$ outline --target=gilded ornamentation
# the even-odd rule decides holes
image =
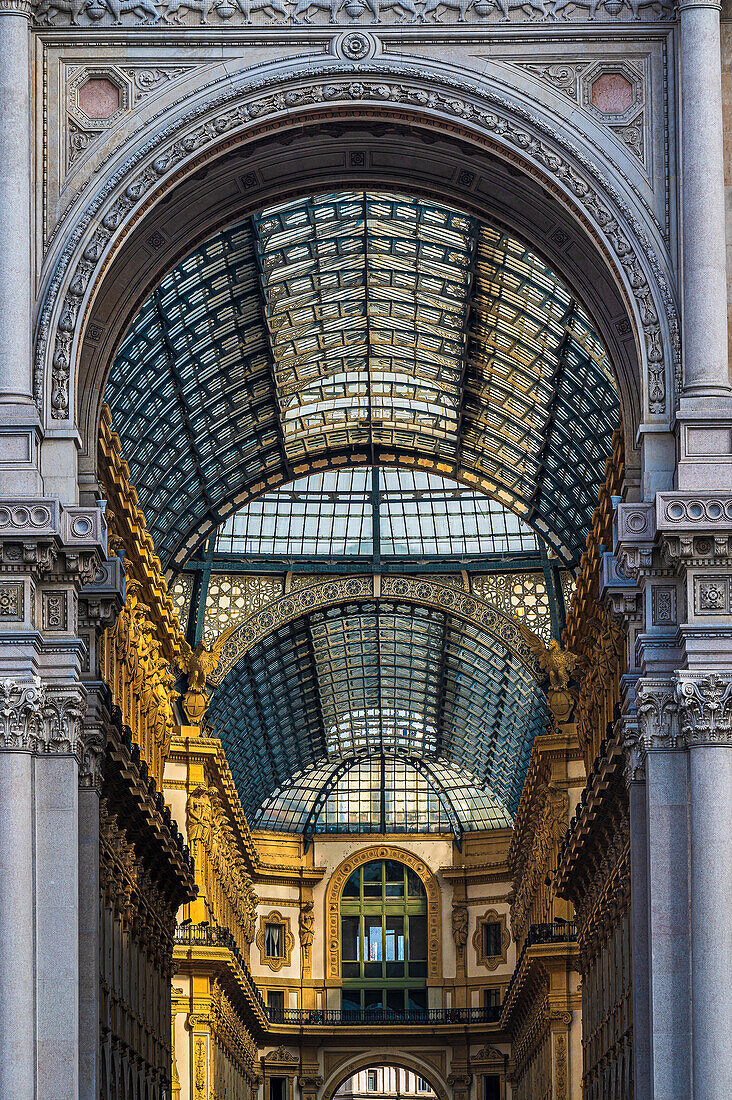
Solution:
[[[555,1100],[566,1100],[567,1096],[568,1075],[567,1074],[567,1043],[566,1036],[562,1034],[558,1034],[555,1038]]]
[[[310,957],[312,945],[314,939],[315,923],[314,904],[312,900],[308,900],[303,903],[300,911],[298,921],[300,942],[303,955],[303,965],[310,966]]]
[[[206,1055],[206,1040],[202,1036],[196,1038],[194,1047],[195,1051],[194,1058],[194,1078],[195,1100],[206,1100],[207,1090]]]
[[[237,627],[233,626],[226,630],[210,645],[202,640],[193,650],[185,639],[181,639],[178,665],[187,675],[187,689],[182,700],[182,706],[185,714],[191,724],[200,724],[208,705],[208,694],[206,690],[207,679],[219,664],[222,650],[230,636]]]
[[[340,908],[342,890],[349,875],[358,867],[373,860],[394,859],[412,869],[423,882],[427,896],[428,908],[428,979],[441,979],[441,895],[437,879],[424,861],[408,850],[387,844],[369,847],[355,852],[340,864],[331,877],[326,890],[327,938],[326,978],[340,979],[340,937],[341,933]]]
[[[256,937],[256,944],[259,949],[261,962],[273,971],[277,972],[290,964],[295,941],[291,929],[290,918],[284,916],[277,910],[273,910],[266,914],[262,914],[260,918],[260,927]],[[279,955],[272,955],[268,953],[266,925],[276,925],[280,927],[281,950]]]
[[[462,954],[467,943],[468,935],[468,922],[469,918],[467,905],[459,903],[453,903],[451,926],[453,938],[458,954]]]
[[[490,971],[497,969],[499,965],[505,964],[507,960],[507,954],[510,943],[510,935],[507,925],[506,916],[494,909],[490,909],[477,919],[476,928],[472,940],[477,962]],[[500,927],[500,954],[485,954],[484,933],[484,926],[497,923]]]

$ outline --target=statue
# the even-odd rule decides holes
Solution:
[[[547,703],[557,725],[569,722],[573,714],[577,700],[576,692],[568,686],[571,675],[575,668],[582,664],[582,658],[568,650],[564,650],[556,639],[551,639],[548,647],[542,639],[522,623],[517,623],[523,639],[534,655],[542,671],[548,675]]]
[[[468,936],[468,910],[466,905],[462,904],[453,904],[452,911],[452,933],[455,944],[458,951],[462,951],[466,947]]]
[[[178,666],[187,676],[187,689],[182,700],[182,706],[188,722],[196,726],[202,720],[208,705],[208,696],[206,688],[207,678],[218,665],[222,648],[238,623],[221,633],[210,646],[202,639],[193,650],[187,641],[183,640],[181,644],[181,653],[178,659]]]
[[[187,834],[189,846],[193,847],[194,843],[204,841],[210,827],[211,805],[211,799],[207,788],[198,785],[188,797],[186,808],[187,812]]]
[[[309,959],[309,954],[313,941],[315,924],[314,905],[312,899],[303,903],[299,915],[299,932],[301,945],[306,959]]]

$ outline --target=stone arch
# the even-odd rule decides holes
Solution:
[[[410,1054],[397,1050],[386,1053],[363,1053],[349,1057],[348,1054],[332,1071],[322,1086],[320,1100],[331,1100],[339,1088],[349,1077],[363,1069],[382,1066],[393,1066],[413,1072],[428,1080],[439,1100],[450,1100],[451,1095],[447,1085],[432,1063]]]
[[[378,599],[401,601],[445,611],[458,617],[495,637],[518,657],[536,680],[543,678],[536,657],[523,639],[518,622],[476,596],[430,579],[390,576],[358,575],[336,580],[327,580],[299,589],[279,598],[252,616],[235,629],[222,647],[218,665],[209,678],[212,684],[219,685],[240,659],[259,641],[283,624],[316,610],[344,603]]]
[[[82,432],[82,467],[90,484],[95,476],[96,438],[104,373],[122,326],[166,270],[196,243],[191,236],[173,243],[177,251],[141,267],[138,281],[106,340],[95,327],[95,304],[114,282],[123,256],[138,255],[160,212],[198,172],[227,160],[235,151],[285,132],[292,137],[328,120],[405,125],[453,140],[530,182],[603,271],[614,296],[607,308],[628,331],[623,353],[607,316],[603,333],[615,344],[622,398],[627,450],[632,453],[638,423],[649,419],[661,427],[668,424],[674,364],[678,361],[677,318],[667,275],[669,264],[661,233],[646,205],[617,172],[612,182],[554,127],[545,109],[471,73],[469,80],[449,75],[444,66],[419,59],[416,67],[399,60],[374,59],[355,65],[326,57],[304,68],[301,62],[282,62],[269,77],[253,71],[234,73],[211,82],[173,111],[164,130],[153,124],[111,156],[106,180],[100,188],[93,181],[73,209],[49,257],[36,346],[36,394],[48,424],[72,434],[76,424]],[[487,208],[471,194],[467,209]],[[238,210],[246,212],[248,200],[238,191]],[[198,228],[210,234],[216,227],[213,221]],[[298,189],[310,186],[306,176]]]
[[[333,873],[327,885],[325,899],[327,919],[326,980],[340,980],[340,911],[342,891],[350,874],[364,864],[374,860],[391,859],[404,864],[418,875],[425,887],[428,909],[428,970],[427,985],[439,984],[442,978],[441,893],[437,878],[425,862],[418,856],[408,850],[389,844],[381,844],[358,850],[342,861]]]

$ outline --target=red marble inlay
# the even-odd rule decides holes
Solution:
[[[599,110],[607,114],[623,114],[633,103],[633,87],[629,80],[620,73],[605,73],[598,77],[592,84],[592,103]]]
[[[117,111],[120,105],[120,92],[118,87],[110,80],[106,78],[91,78],[78,90],[78,106],[91,119],[107,119]]]

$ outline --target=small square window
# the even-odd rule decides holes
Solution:
[[[484,957],[493,957],[502,955],[502,949],[501,938],[502,927],[499,922],[485,922],[483,925],[483,953]]]
[[[499,988],[488,988],[483,991],[483,1006],[487,1009],[499,1007],[501,1003],[501,996]]]
[[[367,1074],[367,1091],[374,1092],[378,1090],[378,1079],[376,1070],[369,1070]]]
[[[284,957],[284,938],[282,925],[273,923],[265,923],[265,952],[267,957],[279,959]]]

